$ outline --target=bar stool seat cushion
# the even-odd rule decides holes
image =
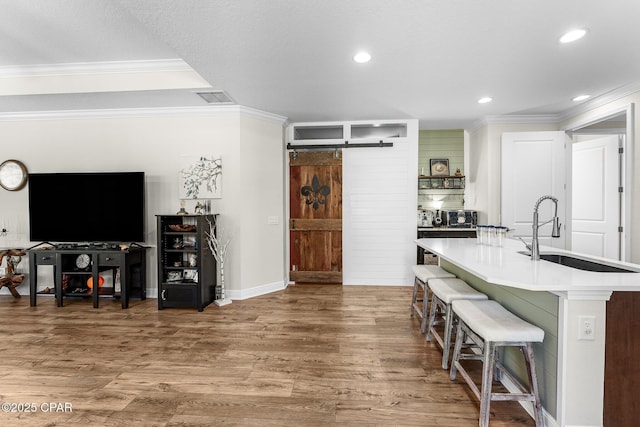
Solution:
[[[460,299],[483,300],[487,299],[486,295],[474,289],[461,279],[455,278],[446,278],[442,279],[433,279],[429,281],[429,286],[434,295],[435,295],[446,304],[450,304],[454,301]]]
[[[454,278],[455,276],[439,266],[433,265],[413,265],[413,270],[414,274],[421,282],[425,283],[431,279],[440,278]]]
[[[492,300],[486,300],[482,301],[474,300],[457,300],[452,303],[454,313],[477,334],[486,341],[497,342],[542,342],[544,338],[544,330],[525,321],[507,310],[497,302]]]

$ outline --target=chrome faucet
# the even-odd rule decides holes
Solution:
[[[546,195],[538,199],[534,207],[533,218],[533,234],[532,241],[530,246],[524,243],[531,252],[531,259],[535,261],[540,260],[538,232],[540,227],[550,222],[553,222],[552,227],[552,232],[551,237],[556,238],[560,238],[560,229],[561,225],[557,214],[558,210],[558,200],[554,196]],[[550,220],[543,223],[539,224],[538,212],[540,204],[547,199],[554,201],[555,209],[554,217]]]

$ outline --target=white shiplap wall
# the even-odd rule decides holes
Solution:
[[[412,281],[411,267],[415,262],[416,251],[415,247],[416,229],[418,151],[417,121],[411,121],[409,125],[408,136],[394,141],[394,146],[389,148],[363,148],[343,150],[343,284],[348,285],[411,285]]]

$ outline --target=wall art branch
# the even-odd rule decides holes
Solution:
[[[221,193],[222,187],[221,183],[222,173],[221,156],[208,158],[202,156],[198,158],[193,157],[185,158],[183,164],[185,165],[180,171],[180,199],[197,199],[218,198],[222,197]]]

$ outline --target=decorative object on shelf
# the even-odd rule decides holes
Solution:
[[[87,270],[90,265],[91,259],[89,255],[90,254],[81,254],[77,256],[75,261],[75,265],[78,270]]]
[[[192,157],[185,157],[184,160],[185,167],[180,170],[180,199],[200,199],[221,198],[221,192],[222,188],[221,184],[222,168],[220,156],[208,158],[202,156],[195,159]]]
[[[185,209],[185,204],[184,200],[181,200],[180,205],[180,210],[175,214],[180,215],[188,215],[188,213]]]
[[[188,265],[191,267],[196,267],[197,265],[197,255],[195,254],[189,254],[188,259]]]
[[[458,168],[457,168],[454,176],[459,177],[463,176],[463,175],[460,169]]]
[[[216,293],[218,298],[214,302],[218,307],[232,303],[231,299],[226,298],[224,267],[224,263],[227,256],[230,240],[225,234],[223,230],[218,227],[218,222],[215,218],[214,221],[208,221],[209,225],[209,231],[205,233],[208,246],[215,259],[218,263],[220,272],[220,281],[217,286]]]
[[[449,169],[449,159],[430,159],[430,176],[447,176],[450,174]]]
[[[200,203],[198,200],[194,209],[194,213],[197,215],[201,215],[205,213],[205,205]]]
[[[28,173],[25,165],[21,162],[17,160],[11,159],[12,160],[7,160],[0,164],[0,186],[6,190],[11,191],[17,191],[21,189],[26,185],[28,177]]]
[[[87,280],[87,286],[91,291],[93,288],[93,278],[91,275]],[[98,288],[103,287],[103,286],[105,282],[104,278],[102,276],[98,276]]]
[[[326,204],[326,198],[330,193],[330,187],[326,185],[320,185],[317,175],[313,175],[311,186],[306,185],[300,188],[301,194],[307,198],[306,203],[308,205],[312,205],[313,209],[317,210],[320,205]]]
[[[168,226],[170,230],[178,232],[191,232],[196,230],[196,226],[192,224],[169,224]]]
[[[450,187],[450,183],[448,178],[444,178],[443,183],[443,188],[448,189]]]

